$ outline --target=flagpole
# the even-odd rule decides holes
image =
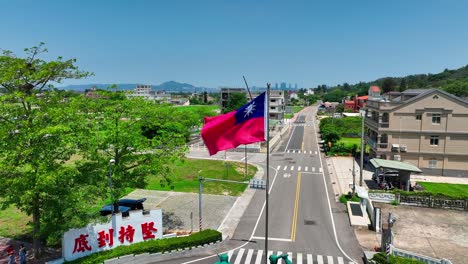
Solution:
[[[247,161],[248,163],[247,158],[247,147],[248,146],[244,145],[245,155],[245,166],[244,181],[247,177],[248,172]],[[252,100],[252,96],[248,85],[246,79],[244,75],[243,77],[245,83],[246,87],[246,88],[249,94],[250,100],[251,102]]]
[[[265,259],[264,263],[268,263],[268,226],[269,204],[269,151],[270,153],[269,144],[269,105],[270,87],[270,83],[267,83],[266,96],[265,94],[266,100],[266,118],[265,116],[266,122],[266,146],[267,150],[266,163],[266,204],[265,229]]]

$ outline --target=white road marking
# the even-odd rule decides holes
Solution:
[[[327,264],[334,264],[334,261],[332,256],[327,256]]]
[[[317,255],[317,263],[319,264],[323,264],[323,256],[321,255]]]
[[[313,264],[313,261],[312,254],[307,254],[307,263],[310,264],[308,263]]]
[[[298,166],[298,171],[301,171],[301,166]]]
[[[253,255],[254,251],[253,249],[249,249],[246,257],[245,263],[250,263],[251,259]]]
[[[305,170],[306,171],[308,171],[308,167],[306,165]]]
[[[282,259],[281,258],[279,259],[278,260],[277,264],[281,264],[282,263]],[[279,256],[283,253],[280,251],[279,251],[277,252],[277,256]]]
[[[285,165],[283,170],[287,170],[287,165],[286,167]]]
[[[245,249],[243,248],[241,248],[238,252],[236,259],[234,263],[235,264],[240,264],[240,262],[244,253]]]
[[[316,150],[314,153],[316,156],[318,154]]]
[[[276,241],[291,242],[291,239],[277,238],[268,237],[268,241]],[[265,238],[266,237],[253,236],[252,239],[257,239],[264,240]]]
[[[279,170],[281,166],[282,165],[278,165],[277,168],[277,170]]]
[[[291,166],[291,170],[293,171],[294,170],[294,166]]]
[[[302,253],[298,253],[297,256],[296,264],[302,264]]]
[[[312,171],[315,172],[315,167],[312,167]]]
[[[232,259],[231,258],[233,254],[234,250],[229,250],[231,251],[228,251],[227,255],[228,253],[228,259]]]
[[[255,262],[255,264],[260,264],[263,256],[263,250],[258,250]]]
[[[312,154],[312,151],[310,149],[309,154]]]
[[[344,261],[342,257],[337,257],[338,261],[338,264],[344,264]]]
[[[319,168],[319,172],[321,172],[322,174],[323,170],[322,168],[321,168]]]

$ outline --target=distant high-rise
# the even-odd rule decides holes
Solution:
[[[295,85],[295,90],[299,89],[298,88],[297,82]]]
[[[275,90],[278,90],[278,83],[275,83]]]
[[[282,82],[281,81],[280,88],[282,90],[286,90],[286,87],[287,89],[286,83]]]
[[[289,85],[288,89],[291,90],[291,83],[289,83]]]

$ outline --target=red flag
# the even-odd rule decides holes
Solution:
[[[250,102],[239,109],[226,114],[219,115],[214,117],[205,117],[204,120],[205,123],[202,129],[201,135],[209,151],[210,155],[213,155],[220,151],[234,148],[242,144],[249,144],[257,142],[265,141],[265,101],[266,97],[264,92]]]

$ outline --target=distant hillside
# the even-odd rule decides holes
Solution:
[[[339,90],[350,95],[356,94],[363,95],[367,94],[367,92],[370,86],[375,85],[381,87],[384,92],[393,91],[403,91],[408,89],[429,88],[439,88],[457,96],[467,98],[468,96],[468,65],[458,69],[452,70],[446,69],[442,72],[434,74],[420,74],[410,75],[403,77],[387,77],[368,82],[362,82],[351,85],[346,83],[332,87],[326,87],[326,85],[319,85],[318,87],[319,91],[324,91],[324,88],[329,88],[329,90]]]
[[[220,90],[216,88],[199,87],[186,83],[181,83],[174,81],[169,81],[163,83],[159,85],[152,85],[153,90],[164,90],[168,92],[181,92],[186,93],[207,91],[211,92]],[[106,89],[115,86],[114,90],[115,89],[120,90],[133,90],[138,85],[135,83],[129,83],[125,84],[90,84],[74,85],[70,85],[62,87],[58,87],[58,89],[78,91],[83,91],[90,88],[95,87],[102,89]]]

